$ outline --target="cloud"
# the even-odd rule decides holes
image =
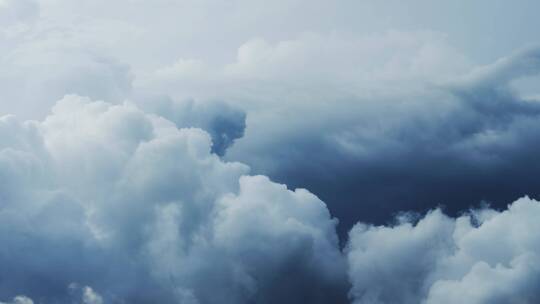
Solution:
[[[0,120],[1,143],[0,161],[2,204],[0,215],[0,265],[6,277],[0,285],[0,296],[4,298],[20,294],[45,302],[65,301],[71,296],[64,290],[72,281],[83,282],[101,291],[99,296],[84,287],[80,291],[84,303],[103,303],[111,301],[124,301],[132,303],[157,302],[227,303],[272,302],[293,303],[306,299],[313,303],[344,303],[347,287],[344,262],[337,245],[336,220],[332,219],[324,203],[306,190],[291,191],[263,176],[247,176],[249,168],[241,163],[224,162],[211,151],[210,135],[200,129],[190,128],[178,129],[176,125],[160,116],[143,112],[133,104],[112,104],[71,95],[59,101],[44,121],[19,121],[11,115]]]
[[[69,291],[73,293],[74,298],[72,303],[93,304],[103,304],[103,300],[101,296],[92,289],[91,287],[87,286],[80,287],[77,283],[71,283],[68,287]],[[7,303],[1,301],[0,304],[34,304],[34,301],[32,299],[25,296],[15,296],[12,301]]]
[[[455,219],[443,215],[440,210],[434,210],[416,222],[412,217],[403,215],[394,226],[373,226],[359,223],[352,229],[347,250],[350,277],[353,287],[350,293],[355,303],[437,303],[449,303],[464,302],[477,304],[484,303],[535,303],[540,297],[536,288],[540,277],[540,259],[539,252],[540,240],[537,235],[525,231],[535,231],[537,224],[535,219],[540,211],[540,203],[528,198],[522,198],[508,206],[507,210],[500,212],[489,209],[481,209]]]
[[[75,296],[75,295],[82,300],[82,304],[104,304],[103,299],[101,295],[95,291],[89,286],[82,286],[82,288],[79,284],[75,283],[71,283],[68,287],[69,291]]]
[[[5,37],[10,38],[24,32],[28,31],[39,15],[40,10],[40,6],[38,2],[33,0],[22,0],[18,1],[10,0],[0,0],[0,25],[3,27],[0,31],[0,39]]]
[[[151,91],[164,92],[177,99],[190,96],[200,100],[211,99],[227,100],[246,112],[246,131],[227,152],[226,159],[239,160],[250,165],[256,173],[264,174],[293,187],[306,187],[324,199],[333,213],[342,220],[341,236],[359,219],[380,222],[388,219],[390,214],[398,210],[430,206],[441,197],[437,188],[427,195],[421,193],[425,181],[416,168],[426,166],[419,163],[422,159],[419,145],[439,137],[445,127],[438,128],[438,117],[442,117],[446,127],[461,105],[454,95],[438,85],[462,75],[469,67],[468,60],[450,45],[442,34],[428,31],[407,32],[389,31],[384,33],[359,36],[350,36],[342,33],[328,34],[308,33],[295,38],[272,43],[263,39],[250,40],[239,47],[235,61],[224,65],[215,65],[199,60],[182,59],[136,81],[135,86]],[[387,189],[388,179],[408,184]],[[420,135],[417,129],[433,130],[433,134]],[[397,173],[413,175],[405,179],[397,179]],[[406,200],[400,203],[405,191],[410,191]],[[409,163],[411,168],[401,168]],[[418,160],[408,158],[418,156]]]
[[[32,298],[44,303],[74,301],[91,304],[124,302],[199,303],[347,303],[347,293],[354,303],[505,303],[516,299],[525,303],[536,302],[539,297],[535,287],[540,279],[539,240],[536,234],[540,203],[524,197],[500,211],[484,207],[453,219],[437,209],[422,217],[409,212],[399,216],[393,225],[377,226],[360,222],[352,229],[344,252],[340,251],[336,231],[337,219],[331,217],[325,203],[305,189],[290,190],[262,175],[249,176],[249,167],[241,163],[227,162],[211,152],[211,136],[199,128],[182,128],[161,116],[143,111],[133,103],[114,104],[71,95],[58,102],[44,121],[20,121],[12,115],[0,118],[0,189],[2,204],[0,211],[0,265],[3,270],[0,291],[1,299],[16,297],[12,303],[32,303]]]
[[[432,56],[421,56],[430,45],[428,41],[412,39],[411,55],[400,57],[401,46],[394,49],[395,55],[389,58],[382,56],[382,63],[376,64],[368,75],[373,75],[373,85],[368,81],[359,80],[360,86],[352,86],[349,95],[340,93],[331,87],[324,88],[325,95],[309,91],[319,86],[314,84],[306,85],[306,89],[290,89],[286,91],[293,101],[276,94],[261,97],[265,111],[247,110],[247,128],[244,136],[232,147],[227,155],[231,159],[241,159],[252,167],[255,172],[262,173],[293,187],[306,187],[326,201],[331,211],[343,222],[342,236],[358,220],[380,223],[387,221],[390,214],[403,210],[427,210],[438,204],[443,204],[448,212],[454,214],[487,200],[500,209],[513,198],[526,194],[537,197],[539,184],[525,176],[539,169],[530,164],[540,148],[535,144],[540,111],[538,103],[521,96],[513,89],[512,84],[516,80],[538,74],[538,47],[533,47],[507,56],[490,65],[474,68],[469,72],[449,72],[430,64],[431,57],[439,63],[446,53],[437,51]],[[264,60],[282,56],[294,63],[296,58],[309,62],[302,65],[310,67],[319,62],[309,57],[290,55],[291,51],[282,55],[279,46],[268,55],[262,50]],[[274,89],[282,84],[278,77],[263,81]],[[345,87],[349,84],[328,71],[328,79],[335,79]],[[387,45],[396,38],[390,35],[381,46]],[[290,73],[309,83],[309,78],[302,78],[300,73]],[[264,85],[256,88],[252,91],[264,92]],[[264,103],[269,96],[275,98],[274,102]],[[428,70],[416,69],[417,66],[427,66]],[[359,79],[360,73],[348,79]],[[351,56],[335,56],[350,60]],[[278,64],[271,63],[279,72]],[[265,65],[261,64],[260,69],[265,71]],[[297,97],[296,92],[306,95]],[[338,68],[342,73],[347,68]],[[452,56],[449,62],[456,62]],[[364,66],[358,65],[360,72]],[[493,187],[502,184],[506,187]]]
[[[266,175],[293,188],[307,188],[327,202],[332,214],[340,218],[340,234],[342,238],[357,220],[382,224],[400,210],[426,210],[441,203],[453,214],[485,200],[498,207],[521,195],[537,196],[537,183],[526,177],[536,146],[524,148],[525,143],[536,141],[533,132],[527,132],[535,123],[536,105],[511,90],[511,82],[534,73],[534,50],[509,56],[494,64],[479,68],[447,34],[431,30],[408,30],[351,31],[327,26],[346,19],[351,10],[349,4],[339,4],[340,11],[326,19],[292,18],[289,13],[307,15],[302,1],[280,2],[258,11],[257,5],[238,2],[229,5],[161,1],[149,7],[140,1],[129,1],[130,14],[116,15],[128,2],[106,3],[102,1],[74,4],[67,1],[39,1],[39,13],[31,18],[34,25],[14,38],[0,40],[5,53],[0,58],[0,113],[14,113],[23,118],[42,119],[54,101],[67,94],[76,94],[113,103],[133,100],[142,110],[163,116],[181,127],[200,127],[211,135],[213,152],[230,161],[240,161],[249,165],[253,173]],[[327,4],[316,2],[309,5],[316,17],[329,12]],[[278,19],[292,26],[290,35],[276,34]],[[214,35],[225,33],[218,49],[212,40],[195,38]],[[499,188],[506,173],[515,181],[527,180]],[[197,27],[198,36],[185,29]]]
[[[17,296],[10,302],[0,302],[2,304],[32,304],[34,303],[31,299],[24,296]]]
[[[492,36],[470,34],[486,25],[466,27],[466,35],[457,31],[442,32],[449,13],[470,21],[473,15],[462,16],[462,4],[402,10],[401,4],[387,4],[311,1],[234,1],[223,3],[208,1],[129,1],[0,0],[0,93],[0,298],[19,304],[80,302],[90,304],[115,303],[345,303],[349,292],[356,303],[496,303],[537,301],[538,265],[535,215],[538,202],[522,198],[504,211],[507,203],[525,194],[538,199],[537,165],[540,106],[537,99],[524,96],[513,85],[540,72],[539,47],[525,48],[489,64],[481,64],[532,36],[527,28],[477,58],[468,58],[463,49],[484,44]],[[531,3],[489,8],[480,4],[482,14],[497,13],[490,33],[513,32],[513,12],[533,12]],[[411,213],[400,216],[393,225],[387,222],[402,210],[425,211],[444,205],[421,218]],[[493,209],[483,208],[465,216],[462,212],[484,200],[492,203]],[[336,227],[343,245],[351,228],[345,254],[340,249]]]
[[[235,140],[243,136],[246,125],[246,113],[242,110],[225,102],[213,101],[207,101],[199,102],[191,100],[176,101],[167,96],[139,96],[137,105],[148,112],[157,114],[175,123],[178,128],[192,127],[201,128],[210,134],[212,141],[212,152],[222,157],[228,148],[234,144]]]
[[[469,64],[467,58],[448,43],[443,34],[432,31],[388,31],[380,33],[365,35],[350,35],[343,33],[326,34],[311,32],[301,34],[293,38],[271,42],[262,38],[255,38],[245,41],[237,48],[234,60],[218,64],[198,59],[188,58],[180,58],[172,64],[163,66],[150,73],[146,73],[136,80],[136,85],[141,88],[166,93],[176,98],[188,97],[199,98],[225,98],[240,104],[249,109],[257,109],[257,106],[264,105],[266,110],[283,107],[288,104],[295,107],[311,105],[317,108],[336,100],[347,102],[346,98],[371,94],[386,96],[394,96],[408,92],[419,90],[426,80],[444,79],[449,76],[465,70]]]
[[[91,98],[117,102],[126,99],[131,91],[132,74],[128,66],[89,48],[84,51],[78,47],[71,46],[68,42],[63,41],[61,44],[53,38],[52,41],[41,41],[21,46],[17,48],[10,48],[0,59],[3,68],[0,77],[4,100],[0,105],[1,114],[17,114],[25,118],[40,119],[46,115],[54,102],[67,94],[77,94],[91,97]]]

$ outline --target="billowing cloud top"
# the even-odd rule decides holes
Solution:
[[[353,287],[351,291],[356,303],[535,303],[540,297],[536,287],[540,282],[539,235],[531,232],[538,228],[539,202],[524,198],[514,202],[505,212],[498,212],[488,209],[483,209],[455,219],[448,218],[437,209],[415,223],[405,216],[399,219],[399,223],[392,227],[375,227],[362,224],[357,225],[350,231],[350,240],[347,255],[350,267],[349,274]]]
[[[227,163],[211,152],[210,135],[198,128],[177,129],[174,123],[152,114],[146,114],[131,104],[113,105],[68,95],[54,107],[51,115],[42,122],[29,121],[21,122],[11,116],[2,117],[0,125],[3,140],[0,155],[2,205],[0,237],[2,244],[0,264],[6,277],[2,282],[0,294],[21,293],[46,302],[65,301],[67,287],[74,282],[89,285],[101,291],[107,301],[126,301],[132,303],[158,302],[247,303],[257,298],[269,303],[295,303],[308,298],[312,303],[337,301],[345,295],[344,262],[337,246],[336,220],[332,219],[324,203],[306,190],[290,191],[262,176],[246,176],[249,167],[239,163]]]

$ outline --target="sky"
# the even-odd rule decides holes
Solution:
[[[540,2],[530,0],[383,1],[231,0],[114,0],[0,0],[0,304],[209,303],[344,303],[361,304],[412,303],[537,303],[540,299],[540,201],[539,181],[540,123]]]

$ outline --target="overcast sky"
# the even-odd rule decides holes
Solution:
[[[540,299],[540,202],[539,162],[540,146],[540,2],[531,0],[380,1],[228,0],[0,0],[0,304],[113,303],[344,303],[367,304],[402,303],[538,303]]]

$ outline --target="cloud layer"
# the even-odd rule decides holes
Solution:
[[[540,111],[539,90],[540,46],[517,48],[537,38],[536,2],[529,0],[503,2],[455,0],[444,4],[361,1],[278,0],[186,1],[98,0],[0,0],[0,269],[0,304],[213,303],[534,303],[539,302],[540,258],[537,218],[540,214],[538,171]]]
[[[357,220],[381,224],[391,219],[393,214],[402,210],[425,211],[441,203],[449,213],[456,214],[485,199],[498,208],[524,194],[537,197],[538,183],[526,176],[536,169],[530,160],[537,152],[535,133],[526,131],[534,128],[538,104],[513,91],[513,82],[538,71],[535,49],[514,53],[491,64],[486,64],[494,55],[482,57],[481,64],[468,56],[449,34],[426,27],[384,27],[368,31],[351,28],[351,11],[363,12],[369,20],[369,9],[381,10],[385,5],[370,3],[356,4],[345,1],[330,6],[320,1],[279,1],[260,9],[261,2],[234,1],[230,4],[159,1],[150,7],[142,1],[86,1],[77,5],[65,0],[3,0],[1,18],[9,31],[0,35],[0,46],[7,51],[0,54],[0,113],[42,119],[56,100],[67,94],[76,94],[112,103],[130,100],[143,110],[163,116],[181,127],[201,127],[212,136],[212,151],[230,161],[239,161],[250,165],[253,173],[266,175],[293,188],[307,188],[326,202],[332,214],[340,218],[339,233],[342,239]],[[218,49],[211,38],[217,33],[225,35]],[[290,34],[275,30],[282,22],[291,28]],[[131,8],[129,14],[119,14],[127,5]],[[411,12],[423,16],[422,10]]]
[[[158,302],[167,303],[347,303],[349,299],[355,303],[505,303],[516,300],[532,304],[540,298],[535,288],[540,278],[540,240],[536,234],[540,203],[528,198],[517,200],[504,211],[482,208],[457,218],[448,217],[439,210],[430,211],[424,218],[412,213],[401,214],[393,225],[381,226],[359,223],[350,231],[348,243],[343,252],[339,249],[336,225],[325,204],[307,190],[299,189],[293,191],[262,176],[250,176],[248,167],[240,163],[225,162],[211,152],[211,136],[198,128],[178,128],[175,123],[126,103],[116,105],[72,95],[59,101],[44,121],[20,121],[11,115],[0,118],[0,169],[1,175],[0,248],[0,298],[19,304],[76,301],[89,304]]]

